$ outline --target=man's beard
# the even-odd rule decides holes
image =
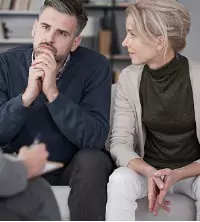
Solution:
[[[55,60],[57,63],[58,64],[62,63],[62,62],[67,58],[63,57],[57,55],[57,51],[55,47],[51,44],[46,42],[43,42],[39,44],[35,47],[34,48],[34,58],[35,58],[42,54],[43,53],[44,53],[42,49],[42,46],[46,48],[53,53]]]
[[[43,53],[42,47],[46,48],[47,49],[52,52],[52,55],[53,53],[55,59],[56,59],[56,55],[57,51],[55,47],[50,43],[44,42],[43,42],[39,44],[38,45],[34,50],[34,56],[36,57]]]

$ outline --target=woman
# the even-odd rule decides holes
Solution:
[[[181,4],[174,0],[141,0],[136,3],[129,6],[126,11],[127,15],[126,26],[127,34],[123,42],[123,46],[127,48],[133,64],[122,71],[120,76],[117,88],[113,126],[110,145],[111,153],[119,168],[114,171],[110,178],[108,185],[108,197],[106,217],[107,220],[135,220],[136,200],[148,196],[149,202],[149,211],[157,215],[158,207],[162,207],[169,212],[169,202],[164,198],[169,189],[173,189],[174,192],[183,193],[196,200],[197,208],[197,220],[200,220],[200,147],[199,143],[200,139],[200,90],[199,86],[200,78],[199,72],[200,66],[178,53],[186,46],[186,37],[190,28],[190,17],[188,12]]]

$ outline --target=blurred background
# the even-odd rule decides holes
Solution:
[[[108,58],[113,71],[113,82],[116,82],[119,74],[121,70],[131,63],[127,53],[126,49],[121,46],[122,41],[125,36],[125,9],[128,4],[136,2],[134,0],[85,0],[84,3],[85,8],[88,14],[89,19],[86,27],[82,33],[83,38],[82,45],[100,52]],[[37,18],[39,10],[44,0],[0,0],[0,53],[22,44],[28,44],[32,42],[31,31],[34,20]],[[192,25],[190,33],[188,37],[188,43],[185,50],[181,53],[195,60],[200,61],[200,48],[199,44],[200,30],[200,12],[199,14],[200,6],[200,0],[178,0],[189,9],[192,20]]]

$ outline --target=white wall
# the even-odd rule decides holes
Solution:
[[[190,32],[187,39],[187,45],[185,49],[182,54],[185,55],[190,58],[197,61],[200,61],[200,0],[180,0],[178,1],[184,5],[184,6],[188,8],[191,16],[191,19],[192,23]]]

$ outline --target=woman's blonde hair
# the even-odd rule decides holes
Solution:
[[[135,4],[131,4],[126,10],[127,16],[131,16],[133,20],[133,24],[134,28],[138,35],[142,37],[148,44],[153,45],[154,40],[156,40],[161,35],[164,39],[164,49],[166,54],[168,46],[168,41],[170,42],[172,49],[176,52],[182,51],[186,45],[186,37],[190,29],[191,21],[189,13],[187,9],[182,5],[175,0],[138,0]]]

